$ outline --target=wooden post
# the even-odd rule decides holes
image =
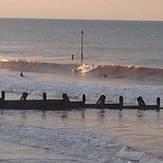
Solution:
[[[23,92],[21,97],[20,100],[26,101],[26,99],[28,95],[28,93],[27,92]]]
[[[72,54],[72,60],[74,60],[74,54]]]
[[[46,101],[47,100],[47,96],[46,92],[43,92],[43,100]]]
[[[97,100],[96,104],[99,105],[100,108],[103,108],[105,104],[106,95],[105,97],[105,95],[101,95],[99,99]]]
[[[123,96],[120,96],[119,99],[120,108],[118,109],[123,110]]]
[[[83,45],[83,41],[84,31],[82,29],[81,34],[81,63],[83,63],[83,57],[84,59],[83,52],[83,48],[84,50]]]
[[[160,109],[160,97],[157,97],[157,110],[159,113]]]
[[[63,101],[64,107],[67,108],[65,109],[70,108],[70,100],[67,94],[68,93],[63,93],[62,98],[63,96]]]
[[[84,105],[86,101],[86,95],[84,93],[82,96],[82,101]]]
[[[1,94],[2,101],[6,100],[5,99],[5,91],[2,91]]]
[[[146,110],[146,105],[142,97],[140,95],[137,99],[138,104],[138,108],[142,110]]]

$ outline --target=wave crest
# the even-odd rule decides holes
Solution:
[[[65,64],[41,62],[39,62],[28,60],[13,60],[1,59],[0,62],[0,68],[3,69],[8,69],[14,71],[34,72],[45,73],[62,73],[66,75],[69,71],[69,73],[74,73],[80,76],[81,75],[90,76],[95,77],[106,78],[127,79],[136,79],[140,80],[147,79],[158,81],[161,79],[163,80],[163,69],[156,68],[140,67],[132,66],[112,65],[103,65],[83,64]]]
[[[52,63],[44,62],[40,62],[29,60],[19,60],[15,59],[11,60],[3,59],[4,60],[0,60],[0,69],[6,69],[14,71],[18,71],[31,72],[48,73],[60,73],[62,72],[63,74],[66,70],[67,73],[67,71],[71,72],[71,71],[74,66],[73,64],[62,64]]]
[[[88,73],[94,70],[99,66],[96,65],[86,64],[83,64],[79,65],[72,69],[73,72],[78,73],[82,73],[83,74]]]
[[[93,65],[89,65],[85,66],[85,65],[81,67],[81,65],[78,67],[77,67],[75,72],[81,73],[86,73],[93,76],[97,77],[112,78],[129,79],[140,79],[138,80],[145,79],[152,79],[154,80],[162,78],[163,80],[163,69],[155,68],[141,67],[131,66],[113,65],[99,65],[95,66]]]

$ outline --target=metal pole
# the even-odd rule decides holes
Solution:
[[[83,63],[83,58],[84,60],[83,53],[83,39],[84,31],[82,29],[81,34],[81,63]]]

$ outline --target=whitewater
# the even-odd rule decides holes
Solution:
[[[60,99],[63,93],[67,93],[71,100],[81,100],[82,95],[85,94],[88,102],[95,103],[101,94],[106,94],[106,103],[113,103],[118,101],[120,95],[124,96],[124,104],[137,104],[136,98],[141,95],[147,104],[155,104],[157,96],[161,98],[161,107],[163,96],[163,62],[162,47],[163,37],[163,22],[116,22],[112,21],[46,20],[6,19],[0,19],[0,90],[6,91],[6,99],[19,99],[23,91],[29,92],[28,99],[42,99],[42,93],[47,92],[48,99]],[[163,146],[162,112],[158,113],[153,111],[146,112],[140,111],[125,111],[89,110],[58,112],[18,111],[10,111],[0,110],[0,162],[93,162],[113,162],[121,163],[140,162],[159,163],[163,162],[162,154]],[[80,63],[80,31],[84,29],[84,63]],[[20,72],[23,72],[25,77],[20,77]],[[71,60],[71,54],[74,54],[74,60]]]

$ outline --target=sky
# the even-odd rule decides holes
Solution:
[[[163,0],[0,0],[0,17],[19,18],[42,18],[63,19],[91,19],[126,20],[163,20]]]

